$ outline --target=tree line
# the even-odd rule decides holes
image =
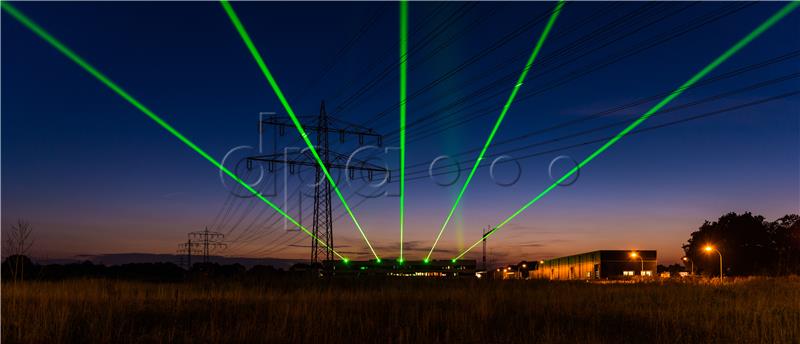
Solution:
[[[33,280],[48,281],[82,278],[99,278],[153,282],[177,282],[204,279],[262,279],[307,276],[309,271],[306,264],[297,264],[286,270],[267,265],[256,265],[248,269],[240,264],[196,263],[190,269],[186,269],[176,264],[170,262],[154,263],[135,263],[107,266],[86,261],[80,263],[37,265],[26,256],[14,255],[6,258],[2,264],[2,280],[7,281]],[[16,270],[25,271],[25,275],[14,275]]]
[[[696,273],[711,275],[719,274],[720,264],[718,252],[722,255],[722,267],[726,276],[764,275],[779,275],[800,274],[800,215],[794,214],[786,215],[774,221],[766,221],[765,217],[747,212],[740,214],[732,212],[722,216],[716,221],[705,221],[696,231],[692,232],[687,242],[682,246],[685,254],[684,264],[688,271],[693,263]],[[708,251],[704,250],[706,246],[714,248]]]
[[[695,231],[691,233],[687,242],[682,246],[685,254],[684,265],[685,272],[693,269],[697,274],[718,275],[720,267],[717,251],[723,256],[722,268],[726,276],[767,275],[800,275],[800,215],[794,214],[786,215],[774,221],[766,221],[765,217],[748,212],[741,214],[731,213],[722,215],[717,221],[706,221]],[[151,281],[179,281],[203,278],[241,278],[245,279],[296,276],[307,276],[312,269],[307,264],[296,264],[288,270],[276,269],[271,266],[257,265],[249,269],[240,264],[221,265],[216,263],[196,263],[189,270],[172,263],[136,263],[107,266],[86,261],[82,263],[39,265],[27,258],[33,242],[31,224],[19,219],[4,235],[3,252],[6,257],[0,269],[3,281],[32,280],[57,280],[71,278],[106,278]],[[658,270],[675,272],[681,266],[671,265],[667,267],[660,266]],[[712,246],[714,251],[705,251],[705,246]]]

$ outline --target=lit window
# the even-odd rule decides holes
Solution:
[[[635,272],[633,271],[623,271],[623,276],[634,276]]]
[[[644,276],[652,276],[652,271],[650,270],[643,270],[645,271],[641,271],[641,275]]]

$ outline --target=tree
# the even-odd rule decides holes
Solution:
[[[24,279],[24,268],[30,260],[27,256],[33,244],[33,240],[32,235],[33,229],[30,223],[19,218],[17,223],[11,226],[11,228],[5,235],[3,242],[3,254],[6,255],[7,268],[11,268],[11,276],[14,281]]]
[[[800,273],[800,216],[794,214],[785,216],[773,222],[765,221],[765,217],[747,212],[742,214],[730,213],[724,215],[714,222],[705,221],[683,246],[686,256],[693,261],[698,272],[713,275],[719,273],[719,261],[715,251],[710,254],[702,249],[707,245],[713,246],[723,254],[724,271],[728,275],[785,274]]]
[[[778,219],[770,224],[769,228],[776,250],[777,257],[776,266],[779,274],[800,274],[800,215],[794,214],[790,214]]]
[[[36,267],[28,257],[24,255],[12,255],[5,258],[0,269],[2,269],[2,279],[5,280],[9,279],[13,281],[22,280],[23,278],[22,272],[27,272],[29,279],[32,272]]]
[[[719,273],[719,260],[715,251],[710,254],[702,249],[707,245],[713,246],[723,254],[723,268],[726,275],[745,275],[774,273],[776,253],[769,227],[763,216],[755,216],[747,211],[743,214],[729,213],[722,216],[715,222],[706,221],[698,230],[692,233],[690,238],[683,248],[687,257],[694,261],[697,271],[712,275]]]

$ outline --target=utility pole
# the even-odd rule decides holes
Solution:
[[[487,242],[487,235],[486,235],[491,228],[491,226],[489,226],[485,229],[483,229],[482,243],[483,249],[482,261],[483,269],[484,271],[488,271],[487,268],[486,256]]]
[[[179,261],[182,266],[184,265],[189,271],[192,266],[191,260],[193,247],[197,247],[199,244],[195,242],[188,238],[187,242],[179,244],[177,252],[179,256]],[[185,257],[185,262],[184,260]]]
[[[267,163],[268,171],[272,172],[276,163],[285,164],[290,174],[294,174],[296,166],[314,167],[316,177],[315,184],[312,234],[320,240],[311,239],[310,260],[312,264],[319,263],[326,260],[334,260],[333,250],[334,246],[333,223],[331,201],[332,187],[310,150],[304,149],[291,158],[288,153],[282,154],[275,153],[267,155],[247,157],[247,168],[251,170],[253,161]],[[376,133],[371,129],[336,119],[327,115],[324,101],[321,101],[319,115],[314,118],[307,116],[298,117],[302,120],[315,121],[315,125],[303,125],[304,130],[308,133],[316,133],[316,149],[321,160],[329,171],[336,169],[343,170],[348,173],[349,178],[353,179],[356,171],[366,172],[370,181],[375,173],[383,173],[387,181],[391,181],[390,170],[355,158],[351,156],[334,152],[330,148],[329,133],[339,133],[339,143],[344,143],[347,135],[357,135],[359,145],[364,145],[364,137],[374,138],[378,146],[382,146],[382,136]],[[285,128],[295,128],[294,122],[272,116],[267,119],[259,119],[259,133],[263,133],[262,126],[267,125],[276,127],[279,135],[285,135]],[[319,241],[325,242],[323,246]],[[302,198],[302,193],[298,196]]]
[[[188,236],[188,240],[185,247],[187,251],[189,262],[191,259],[191,252],[193,247],[198,247],[203,251],[201,251],[203,258],[203,263],[209,263],[210,252],[218,248],[225,248],[227,245],[221,241],[224,239],[224,234],[218,232],[210,231],[206,228],[202,231],[189,232]],[[192,239],[196,239],[193,243]]]

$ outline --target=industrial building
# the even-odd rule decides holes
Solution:
[[[374,277],[386,276],[429,277],[467,277],[476,278],[476,260],[459,260],[455,261],[447,260],[415,261],[405,261],[401,263],[393,259],[384,259],[379,262],[375,260],[361,261],[332,261],[328,260],[324,261],[324,272],[333,276]]]
[[[555,280],[578,280],[601,279],[624,279],[646,277],[652,277],[656,275],[657,263],[657,250],[600,250],[585,253],[539,261],[538,264],[533,265],[533,269],[528,271],[528,278],[535,278]]]

